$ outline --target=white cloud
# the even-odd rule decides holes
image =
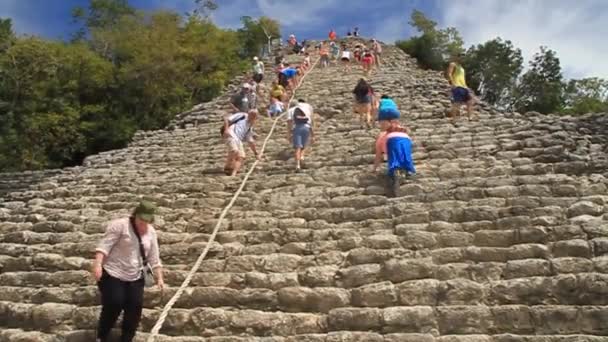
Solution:
[[[442,18],[441,22],[442,26],[452,26],[457,28],[463,36],[467,45],[482,43],[498,36],[512,41],[515,46],[520,48],[527,62],[538,51],[541,45],[547,46],[557,52],[566,78],[596,76],[608,78],[608,64],[602,62],[608,53],[608,45],[604,44],[605,38],[608,34],[608,2],[601,0],[512,0],[508,1],[498,0],[453,0],[442,2],[440,9]]]
[[[334,11],[325,13],[324,11],[335,6],[340,1],[334,0],[300,0],[296,2],[280,0],[255,0],[255,2],[262,13],[267,16],[274,18],[278,18],[282,25],[293,27],[299,25],[313,25],[321,23],[328,20],[332,16],[338,14]]]

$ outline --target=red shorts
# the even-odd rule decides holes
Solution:
[[[369,57],[366,57],[362,59],[363,64],[371,64],[373,63],[373,59]]]

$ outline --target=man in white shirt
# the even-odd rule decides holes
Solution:
[[[341,54],[341,60],[344,67],[344,72],[350,72],[351,68],[350,63],[351,57],[351,53],[346,46],[343,46],[343,48]]]
[[[316,120],[313,120],[313,109],[311,105],[302,100],[298,100],[298,104],[289,110],[287,115],[288,127],[288,141],[292,142],[293,146],[295,150],[296,170],[297,173],[301,171],[301,161],[304,156],[304,150],[308,144],[309,137],[311,138],[311,142],[314,142],[314,134],[315,130],[314,128]]]
[[[256,149],[254,137],[253,128],[257,120],[258,110],[251,110],[247,113],[241,112],[233,114],[224,119],[224,124],[222,133],[227,149],[227,155],[224,170],[227,175],[234,176],[238,173],[246,156],[244,146],[244,142],[248,143],[256,158],[260,158]]]
[[[264,75],[265,70],[264,63],[260,61],[259,60],[257,56],[253,58],[253,80],[258,84],[262,82]]]

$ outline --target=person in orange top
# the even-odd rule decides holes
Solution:
[[[330,59],[329,58],[329,50],[327,45],[326,42],[323,42],[321,46],[319,54],[320,54],[320,58],[321,66],[322,67],[324,68],[329,66]]]
[[[335,31],[332,28],[329,33],[329,40],[331,41],[335,41],[337,39],[337,35]]]

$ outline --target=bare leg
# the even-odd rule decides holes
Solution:
[[[472,118],[473,106],[474,108],[475,101],[474,99],[470,99],[466,104],[467,112],[468,119],[471,120]]]
[[[460,104],[458,103],[453,103],[451,108],[449,116],[450,116],[450,120],[453,121],[458,117],[460,116]]]
[[[300,169],[301,168],[302,150],[301,148],[296,148],[295,150],[296,168],[296,169]]]
[[[241,167],[242,163],[242,159],[240,156],[236,156],[233,161],[233,168],[231,176],[236,176],[238,173]]]

